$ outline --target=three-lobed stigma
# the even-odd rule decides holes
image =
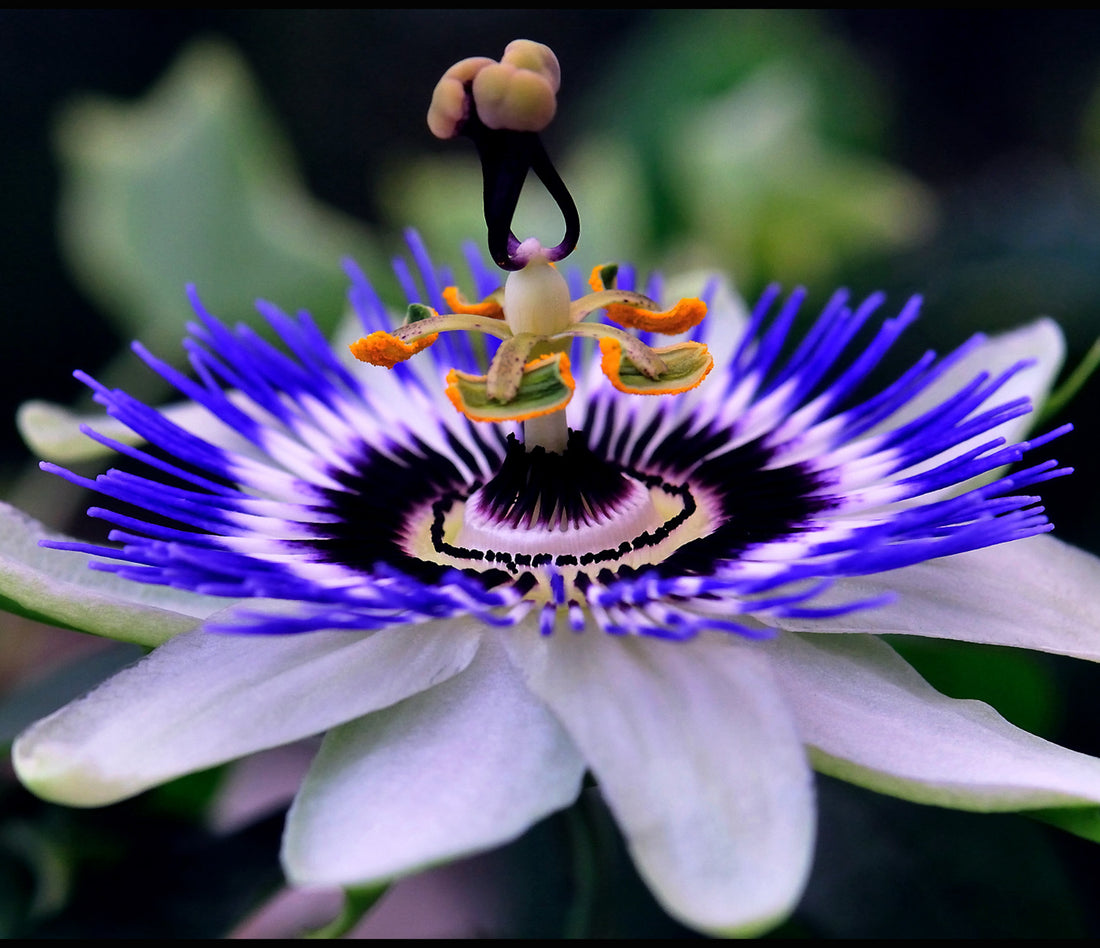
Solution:
[[[473,57],[461,60],[446,71],[435,87],[427,118],[430,130],[437,138],[450,139],[460,134],[472,113],[488,128],[495,130],[505,129],[520,132],[540,132],[549,125],[557,110],[556,95],[560,86],[560,69],[557,58],[549,47],[529,40],[514,40],[507,46],[500,62],[484,57]]]

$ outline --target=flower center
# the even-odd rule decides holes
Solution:
[[[508,440],[499,472],[482,485],[443,492],[435,501],[410,512],[403,531],[405,553],[442,566],[485,573],[487,569],[499,570],[513,578],[525,573],[531,576],[532,598],[571,598],[583,592],[590,571],[630,572],[661,563],[683,545],[711,531],[716,518],[712,505],[695,497],[689,485],[672,483],[661,477],[621,467],[598,456],[586,444],[582,435],[571,431],[567,449],[559,454],[540,449],[529,451],[513,437]],[[551,589],[556,580],[564,583],[564,592]]]
[[[614,387],[623,393],[654,396],[682,393],[702,383],[714,364],[706,345],[691,340],[652,348],[640,333],[683,334],[703,320],[707,306],[699,299],[682,300],[667,311],[641,293],[617,288],[617,266],[597,265],[589,280],[592,292],[574,300],[564,275],[554,266],[572,252],[579,237],[579,220],[573,200],[537,137],[554,112],[559,76],[552,52],[540,45],[518,40],[509,46],[501,63],[481,58],[460,61],[440,80],[429,114],[429,125],[439,137],[469,136],[482,159],[489,254],[507,276],[502,288],[471,304],[452,286],[440,294],[450,313],[413,303],[401,328],[371,333],[350,346],[357,360],[390,368],[432,345],[443,331],[477,332],[494,338],[484,376],[455,368],[448,372],[446,394],[456,409],[474,422],[522,423],[522,442],[512,435],[504,442],[500,467],[465,481],[453,471],[441,476],[403,512],[384,514],[394,549],[412,560],[421,576],[443,567],[477,575],[488,588],[507,583],[529,598],[559,606],[580,600],[597,575],[604,584],[632,571],[658,566],[687,544],[717,529],[718,505],[700,503],[685,481],[675,482],[595,453],[581,433],[569,431],[565,410],[575,391],[570,359],[580,345],[599,344],[600,365]],[[559,245],[545,249],[534,236],[520,241],[510,229],[520,191],[529,170],[539,176],[562,213],[567,234]],[[602,311],[613,325],[588,318]]]
[[[640,480],[599,459],[574,434],[565,453],[555,454],[540,449],[519,451],[514,440],[510,441],[502,469],[492,480],[472,493],[465,505],[465,513],[457,541],[460,546],[513,553],[582,554],[590,550],[611,547],[660,525],[660,516],[648,489]]]

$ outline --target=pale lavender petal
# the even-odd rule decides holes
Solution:
[[[78,807],[113,803],[174,777],[320,732],[424,690],[457,673],[469,663],[477,646],[478,623],[466,620],[378,633],[322,632],[297,636],[222,635],[197,631],[181,634],[88,694],[33,725],[16,740],[12,755],[19,778],[39,796]]]
[[[773,643],[773,667],[795,713],[803,740],[813,749],[815,766],[822,771],[860,785],[918,802],[982,811],[1078,806],[1100,803],[1100,760],[1063,748],[1011,725],[986,703],[945,697],[930,686],[886,644],[871,636],[823,636],[784,634]]]
[[[38,546],[39,539],[65,539],[11,506],[0,503],[0,596],[18,611],[48,623],[147,646],[157,645],[177,634],[194,628],[199,620],[225,607],[225,601],[163,586],[138,585],[111,573],[89,569],[89,556],[78,553],[63,554]]]
[[[579,792],[585,764],[552,713],[528,690],[498,644],[489,636],[469,668],[437,687],[330,731],[289,814],[282,857],[289,880],[300,885],[360,884],[384,880],[507,842],[553,811],[569,805]]]
[[[554,709],[585,756],[624,835],[641,874],[668,912],[690,925],[713,932],[747,934],[763,930],[788,913],[801,894],[810,863],[814,833],[814,806],[811,774],[788,709],[770,673],[764,646],[702,636],[687,645],[589,632],[560,632],[548,640],[513,635],[507,640],[514,658],[527,675],[532,689]]]
[[[774,621],[786,629],[817,632],[897,633],[1025,648],[1100,661],[1100,559],[1046,534],[866,577],[841,580],[823,603],[873,598],[889,591],[898,595],[892,604],[823,619],[781,617]]]

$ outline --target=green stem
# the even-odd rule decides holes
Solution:
[[[589,816],[582,801],[578,801],[566,814],[568,824],[572,863],[573,894],[563,927],[563,938],[573,940],[591,937],[598,879],[597,868],[597,851]]]
[[[1054,417],[1069,403],[1100,365],[1100,339],[1097,339],[1067,380],[1050,395],[1043,406],[1035,423],[1035,428],[1044,425]]]
[[[565,411],[562,409],[549,414],[536,417],[523,422],[523,437],[526,450],[530,451],[540,446],[549,452],[560,454],[565,452],[568,440],[568,430]]]
[[[339,938],[351,931],[372,908],[388,889],[388,885],[370,887],[344,889],[344,904],[339,915],[329,923],[315,930],[305,933],[304,937],[312,939],[330,939]]]

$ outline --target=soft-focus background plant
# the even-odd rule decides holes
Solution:
[[[343,314],[342,256],[351,255],[392,294],[388,265],[408,224],[419,228],[437,258],[458,260],[462,241],[481,241],[480,188],[472,147],[432,140],[422,118],[438,74],[457,57],[498,54],[518,35],[551,44],[564,67],[560,115],[546,138],[582,210],[581,263],[623,258],[668,269],[722,267],[750,300],[769,282],[805,283],[816,306],[841,283],[861,294],[884,288],[896,307],[912,291],[925,294],[927,314],[905,343],[909,354],[1050,314],[1064,326],[1074,367],[1100,331],[1100,16],[1090,13],[639,11],[112,12],[0,12],[0,101],[5,345],[0,348],[0,496],[58,528],[85,533],[79,493],[37,471],[15,425],[17,407],[41,454],[64,448],[69,428],[59,406],[89,407],[69,373],[79,367],[155,400],[160,395],[124,347],[133,336],[175,359],[188,313],[181,287],[192,280],[222,318],[249,320],[258,295],[334,327]],[[281,894],[277,855],[283,807],[311,749],[307,745],[187,779],[102,811],[69,811],[34,800],[0,764],[0,937],[280,935],[323,922],[338,906],[336,893]],[[818,860],[802,907],[780,933],[801,936],[1100,935],[1100,848],[1021,817],[971,815],[914,806],[822,779]],[[678,933],[640,886],[592,792],[575,809],[551,819],[505,850],[396,885],[360,933],[422,935],[665,935]],[[1100,753],[1099,668],[967,645],[897,643],[948,694],[988,699],[1014,722],[1087,753]],[[141,653],[0,615],[0,741]],[[1045,486],[1047,505],[1063,539],[1100,551],[1098,382],[1089,382],[1059,415],[1078,426],[1056,449],[1079,473]],[[529,227],[556,241],[558,226],[534,189],[522,209]]]

